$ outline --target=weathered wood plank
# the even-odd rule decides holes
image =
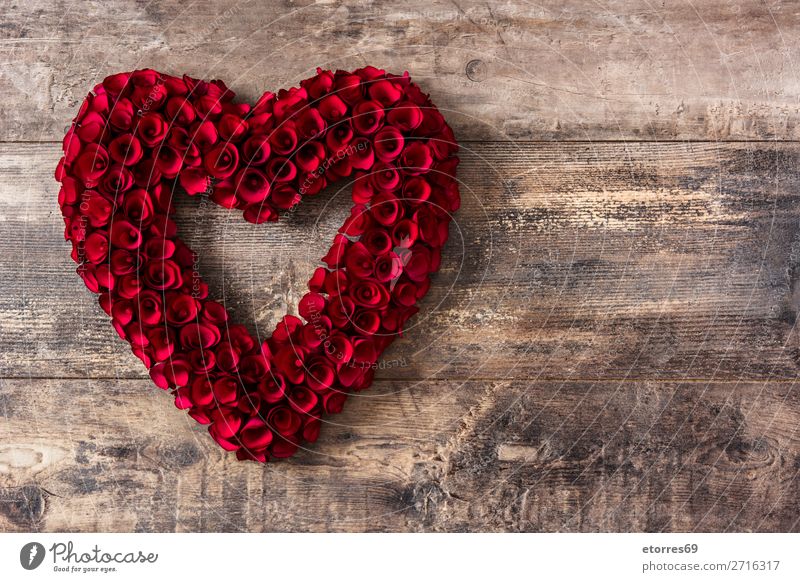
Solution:
[[[800,299],[800,144],[597,144],[470,144],[464,151],[460,174],[464,199],[439,273],[413,329],[387,352],[381,378],[550,378],[795,379],[800,355],[795,321]],[[0,374],[6,377],[146,377],[141,363],[130,354],[73,271],[56,202],[56,186],[51,175],[58,154],[56,145],[0,145],[0,256],[9,258],[0,265],[0,329],[5,347],[0,354]],[[239,320],[264,337],[287,308],[294,310],[305,283],[347,211],[347,190],[310,199],[281,223],[252,226],[236,215],[195,199],[183,201],[178,217],[187,241],[201,254],[201,271]]]
[[[0,531],[97,531],[388,531],[502,531],[799,531],[796,508],[800,500],[800,393],[794,383],[684,383],[618,382],[589,383],[515,382],[378,382],[364,398],[352,398],[343,414],[330,419],[315,447],[286,462],[265,466],[237,462],[220,450],[184,413],[172,407],[167,395],[142,380],[4,380],[0,382]]]
[[[613,0],[599,4],[576,0],[548,0],[534,3],[486,3],[475,0],[412,0],[398,4],[365,0],[278,2],[231,0],[186,4],[178,0],[150,3],[117,0],[76,4],[30,0],[3,3],[3,26],[0,32],[0,99],[14,105],[0,109],[0,140],[33,141],[61,139],[65,126],[88,89],[108,74],[145,66],[203,77],[223,78],[242,96],[253,99],[266,90],[294,84],[311,74],[316,66],[351,68],[369,63],[400,71],[408,69],[431,92],[461,139],[711,139],[800,139],[800,114],[798,73],[800,22],[791,3],[736,2],[660,3]]]

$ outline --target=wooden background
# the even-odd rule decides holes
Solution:
[[[0,0],[0,531],[76,531],[800,531],[800,336],[796,324],[800,301],[800,11],[796,2],[520,0],[501,2],[412,0],[394,5],[366,0],[177,2]],[[371,391],[350,400],[344,414],[331,419],[314,449],[276,464],[238,463],[154,387],[75,274],[64,241],[53,173],[64,131],[87,90],[109,73],[143,67],[224,80],[246,100],[266,90],[293,85],[320,67],[351,68],[369,64],[411,73],[442,108],[463,146],[462,204],[441,271],[407,339],[394,343]],[[178,218],[213,290],[255,332],[270,331],[277,318],[294,304],[347,209],[347,192],[330,191],[276,225],[251,226],[235,215],[195,200],[183,202]]]

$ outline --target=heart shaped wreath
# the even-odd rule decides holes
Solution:
[[[352,72],[322,70],[293,89],[265,93],[254,105],[234,102],[234,95],[222,81],[204,81],[146,70],[110,75],[87,96],[66,135],[55,178],[61,183],[59,200],[78,273],[111,318],[115,329],[144,363],[157,387],[173,391],[176,405],[208,428],[215,441],[241,459],[261,461],[293,455],[303,443],[317,440],[322,413],[340,413],[347,393],[369,388],[380,353],[398,336],[431,284],[429,275],[438,269],[451,218],[460,201],[456,179],[457,147],[452,131],[429,98],[410,79],[368,66]],[[298,304],[300,318],[286,314],[268,340],[260,342],[241,325],[233,324],[224,306],[208,298],[208,289],[196,270],[196,256],[178,236],[173,214],[173,194],[181,189],[189,195],[206,195],[219,206],[241,209],[247,222],[277,221],[279,214],[341,179],[352,181],[353,208]]]

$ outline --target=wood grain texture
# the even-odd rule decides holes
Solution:
[[[793,3],[706,1],[700,3],[682,2],[547,0],[540,2],[479,2],[472,0],[410,0],[398,4],[371,0],[265,2],[250,0],[135,2],[131,0],[55,3],[49,0],[3,1],[4,26],[0,30],[1,98],[16,105],[0,109],[0,140],[58,140],[88,89],[109,74],[144,66],[206,78],[224,78],[235,91],[252,100],[266,90],[292,85],[312,74],[316,66],[350,68],[371,64],[398,71],[408,70],[430,91],[461,139],[712,139],[800,139],[800,72],[798,68],[800,24]]]
[[[630,531],[755,531],[800,529],[796,513],[800,464],[800,399],[794,385],[765,383],[749,384],[618,382],[589,383],[463,382],[377,382],[369,394],[349,402],[346,411],[324,427],[321,441],[289,462],[263,466],[237,462],[218,448],[183,412],[171,407],[168,396],[145,381],[79,380],[38,382],[33,398],[29,380],[3,380],[2,385],[6,431],[0,448],[0,527],[5,530],[248,531],[358,531],[381,530],[442,531]]]
[[[0,1],[0,367],[0,531],[800,531],[800,331],[800,117],[799,20],[792,3],[604,1],[493,2],[417,0],[396,4],[366,0],[94,2]],[[288,461],[265,466],[236,462],[150,382],[74,272],[63,235],[53,176],[62,134],[87,90],[109,73],[143,67],[224,79],[244,100],[303,79],[319,66],[351,68],[369,63],[412,74],[442,108],[464,148],[459,174],[463,198],[439,274],[407,336],[389,348],[371,390],[349,401],[342,415],[328,418],[318,444]],[[292,312],[314,267],[348,209],[348,186],[309,200],[279,223],[256,226],[201,199],[180,199],[177,218],[183,236],[200,255],[200,268],[212,290],[252,332],[264,337],[287,309]]]
[[[441,269],[408,336],[387,351],[380,377],[388,379],[526,379],[530,378],[791,379],[797,376],[800,352],[795,326],[800,300],[797,289],[800,272],[800,144],[745,144],[472,144],[466,145],[458,177],[463,182],[463,206],[456,217]],[[76,275],[63,238],[63,222],[52,200],[56,188],[50,175],[58,154],[56,145],[0,145],[0,253],[10,257],[23,247],[22,266],[11,261],[0,266],[0,319],[6,348],[0,354],[0,373],[7,377],[148,377],[140,361],[131,354]],[[348,211],[349,188],[323,193],[277,224],[249,225],[239,215],[184,196],[178,215],[184,238],[201,255],[200,270],[212,284],[212,294],[233,308],[236,318],[264,338],[288,309],[294,312],[308,280]]]

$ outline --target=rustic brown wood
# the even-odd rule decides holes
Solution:
[[[417,0],[396,4],[359,0],[278,3],[248,1],[56,3],[33,0],[0,7],[0,359],[0,531],[800,531],[800,393],[795,383],[800,366],[800,142],[798,17],[792,4],[755,2],[658,3],[565,1],[481,3],[470,0]],[[288,461],[265,466],[234,461],[149,381],[74,272],[63,238],[53,173],[63,132],[88,88],[110,73],[144,66],[223,79],[245,100],[307,77],[319,66],[350,68],[370,63],[411,73],[441,106],[463,145],[462,202],[442,266],[412,330],[386,353],[375,385],[326,424],[318,444]],[[277,224],[255,226],[200,199],[180,199],[178,219],[183,235],[201,256],[201,271],[237,318],[263,337],[295,302],[348,208],[346,189],[325,191]]]
[[[0,140],[61,140],[66,123],[89,88],[108,74],[145,66],[223,79],[248,99],[310,76],[316,66],[351,68],[369,63],[400,71],[408,69],[430,91],[461,139],[800,139],[800,105],[797,101],[800,23],[792,3],[707,1],[678,3],[567,0],[480,2],[473,0],[408,0],[398,3],[367,0],[271,2],[248,0],[138,2],[115,0],[84,7],[80,2],[4,2],[0,47],[3,69],[0,92],[4,106],[0,111]]]
[[[380,371],[382,378],[431,379],[623,378],[794,379],[800,359],[795,323],[800,272],[800,144],[485,144],[465,144],[460,176],[464,198],[440,272],[412,329],[386,353],[386,361],[399,363]],[[21,257],[0,266],[0,312],[5,346],[0,356],[0,373],[7,377],[147,377],[146,371],[108,324],[108,319],[75,274],[63,236],[51,170],[58,156],[57,145],[0,145],[0,198],[5,214],[0,226],[0,254]],[[185,237],[201,256],[200,269],[212,284],[212,294],[234,308],[236,318],[264,337],[287,310],[293,311],[309,277],[349,209],[349,189],[321,194],[278,224],[249,225],[237,214],[185,196],[178,215]]]
[[[289,461],[263,466],[237,462],[220,450],[185,414],[171,406],[167,395],[143,380],[49,380],[37,382],[3,380],[2,386],[5,435],[0,446],[0,530],[256,531],[477,530],[542,531],[797,531],[798,467],[800,400],[796,386],[782,383],[526,382],[378,382],[365,398],[352,398],[342,415],[331,417],[318,444]]]

